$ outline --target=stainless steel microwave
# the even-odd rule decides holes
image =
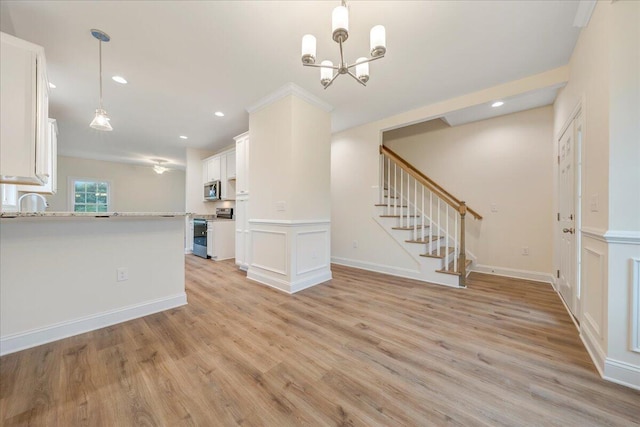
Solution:
[[[204,185],[204,199],[213,201],[214,200],[221,200],[221,180],[209,182]]]

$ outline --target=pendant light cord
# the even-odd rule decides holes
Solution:
[[[102,111],[103,107],[103,100],[102,79],[102,49],[101,51],[102,44],[102,40],[99,40],[99,75],[100,83],[99,81],[100,95],[100,108]]]

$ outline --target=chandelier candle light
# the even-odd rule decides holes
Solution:
[[[320,68],[321,76],[321,83],[325,89],[330,86],[337,77],[341,74],[348,74],[365,87],[369,77],[369,62],[383,58],[386,52],[386,39],[385,28],[381,25],[377,25],[372,28],[370,34],[370,49],[371,57],[368,58],[364,57],[358,58],[354,64],[348,64],[344,61],[343,48],[343,43],[348,39],[349,21],[349,14],[345,0],[342,0],[342,5],[335,8],[332,13],[332,22],[333,40],[339,44],[340,52],[340,61],[338,65],[333,65],[332,61],[326,60],[322,61],[319,66],[316,63],[316,38],[312,35],[308,34],[302,37],[302,54],[301,58],[304,66],[316,67]],[[355,67],[355,74],[350,70]]]
[[[103,108],[102,75],[102,43],[111,41],[109,35],[98,29],[92,29],[91,32],[92,36],[99,40],[99,83],[100,103],[100,107],[95,112],[95,116],[90,125],[91,128],[103,131],[112,131],[113,129],[110,124],[110,120],[107,113]]]

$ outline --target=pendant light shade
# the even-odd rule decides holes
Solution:
[[[97,29],[92,29],[91,32],[92,36],[96,38],[99,42],[99,83],[100,105],[98,109],[96,109],[94,118],[90,124],[91,128],[102,131],[112,131],[113,129],[109,121],[110,120],[106,111],[103,107],[102,94],[102,43],[111,41],[109,35],[102,31]]]
[[[371,57],[377,57],[386,54],[386,31],[384,26],[380,25],[376,25],[371,29],[370,34],[370,41]]]
[[[316,38],[312,35],[308,34],[303,36],[302,43],[302,59],[303,63],[310,64],[314,64],[316,59]]]
[[[109,117],[105,110],[101,109],[96,109],[95,116],[90,125],[91,128],[102,131],[112,131],[113,129],[109,122]]]
[[[337,42],[342,42],[346,41],[348,37],[349,21],[348,11],[347,6],[343,5],[335,8],[332,13],[332,24],[333,40]]]
[[[322,85],[326,87],[331,81],[333,78],[333,65],[332,61],[328,60],[325,60],[321,62],[321,64],[323,66],[320,70],[321,74],[321,81]]]
[[[365,84],[369,79],[369,64],[367,58],[361,57],[356,60],[356,77]]]

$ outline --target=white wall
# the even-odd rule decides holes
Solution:
[[[416,263],[372,218],[372,195],[376,190],[371,188],[378,185],[378,168],[379,160],[378,147],[382,141],[382,131],[395,129],[441,116],[445,113],[542,88],[550,87],[567,81],[568,67],[563,67],[543,73],[416,109],[391,117],[337,133],[332,136],[331,169],[332,213],[332,259],[346,265],[362,266],[374,270],[402,274],[402,270],[415,270]],[[358,242],[357,248],[353,248],[353,240]]]
[[[68,188],[68,177],[81,178],[89,178],[110,181],[111,185],[111,197],[110,210],[124,212],[184,212],[185,208],[185,172],[181,170],[172,170],[161,175],[155,173],[152,168],[138,165],[97,160],[58,156],[58,193],[52,196],[46,196],[50,205],[47,211],[67,211],[71,210]]]
[[[640,351],[631,350],[631,325],[640,325],[640,316],[632,317],[630,300],[634,287],[640,288],[638,280],[633,281],[632,268],[635,258],[640,260],[640,134],[640,3],[631,1],[598,2],[588,25],[581,33],[570,61],[570,81],[559,94],[555,104],[555,134],[556,138],[576,107],[581,102],[585,126],[583,147],[582,216],[581,274],[582,306],[579,314],[581,335],[600,372],[609,379],[640,388]],[[597,200],[597,208],[591,205]]]
[[[184,288],[183,218],[142,218],[119,217],[115,218],[33,218],[0,220],[1,239],[0,244],[0,352],[6,353],[94,329],[186,303]],[[128,280],[117,282],[116,269],[122,267],[128,270]]]
[[[491,267],[515,269],[550,276],[552,271],[552,231],[553,117],[553,108],[548,106],[454,127],[444,126],[434,129],[431,123],[419,124],[384,133],[385,144],[451,193],[483,216],[482,221],[475,221],[470,214],[467,218],[468,232],[467,249],[475,255],[479,264]],[[530,248],[528,257],[521,254],[523,246]],[[490,211],[493,204],[498,212]]]

